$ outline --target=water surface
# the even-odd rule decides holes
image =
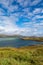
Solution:
[[[43,44],[43,42],[39,42],[30,40],[24,40],[17,38],[0,38],[0,47],[16,47],[27,46],[39,44]]]

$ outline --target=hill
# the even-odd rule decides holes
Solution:
[[[38,45],[34,46],[31,46],[18,48],[8,48],[10,47],[6,48],[0,48],[0,65],[43,65],[43,45]]]
[[[15,38],[19,38],[23,40],[29,40],[38,41],[42,42],[41,41],[43,42],[43,37],[42,37],[30,36],[31,37],[27,36],[17,35],[6,35],[2,34],[1,33],[0,38],[11,38],[11,37]]]
[[[42,42],[41,41],[43,42],[43,37],[24,37],[21,39],[25,40],[29,40],[38,41]]]

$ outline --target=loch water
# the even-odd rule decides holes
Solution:
[[[43,42],[34,41],[30,40],[23,40],[19,38],[0,38],[0,47],[17,47],[28,46],[32,45],[43,44]]]

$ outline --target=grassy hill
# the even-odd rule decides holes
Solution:
[[[29,40],[38,41],[43,42],[43,37],[24,37],[21,39],[25,40]]]
[[[43,45],[37,45],[35,46],[24,47],[18,48],[0,48],[0,65],[43,65]]]

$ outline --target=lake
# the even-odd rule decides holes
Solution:
[[[0,47],[16,47],[27,46],[39,44],[43,44],[43,42],[39,42],[30,40],[24,40],[17,38],[0,38]]]

